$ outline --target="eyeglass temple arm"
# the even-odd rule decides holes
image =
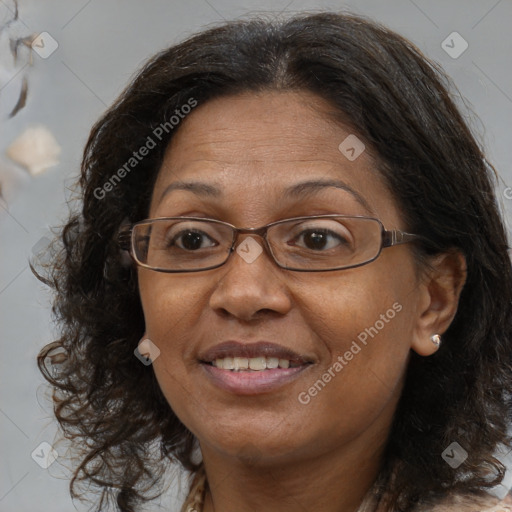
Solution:
[[[404,232],[399,230],[387,230],[383,232],[383,247],[388,247],[402,244],[423,238],[419,235]]]
[[[128,251],[130,250],[131,242],[132,229],[131,225],[126,227],[122,228],[119,232],[117,236],[117,243],[121,249]]]

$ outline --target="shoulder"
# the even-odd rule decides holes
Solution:
[[[498,498],[490,495],[480,496],[455,495],[438,502],[437,504],[428,506],[424,505],[419,507],[415,512],[512,512],[512,499],[509,495],[501,500]]]

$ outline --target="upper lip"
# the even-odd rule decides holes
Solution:
[[[240,357],[251,358],[263,356],[268,357],[275,357],[281,359],[285,359],[303,364],[313,362],[312,358],[305,355],[301,355],[290,349],[277,344],[266,341],[260,341],[253,343],[244,343],[234,340],[230,340],[221,343],[211,348],[200,354],[199,359],[203,362],[210,363],[216,359],[221,359],[227,357]]]

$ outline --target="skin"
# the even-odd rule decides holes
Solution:
[[[409,244],[384,249],[377,261],[358,268],[334,272],[302,273],[280,269],[265,251],[250,265],[234,253],[223,267],[198,273],[166,274],[138,267],[139,287],[146,323],[146,335],[162,351],[152,365],[164,395],[177,416],[199,440],[210,488],[205,505],[205,512],[294,511],[355,512],[378,472],[411,349],[426,357],[437,350],[429,336],[445,331],[453,318],[464,279],[464,261],[459,255],[443,255],[432,261],[433,270],[427,274],[419,272]],[[378,216],[387,229],[405,229],[401,213],[393,197],[381,179],[368,149],[352,163],[337,148],[351,131],[331,121],[327,113],[332,108],[321,99],[307,92],[264,92],[217,99],[198,106],[185,118],[169,145],[154,188],[148,218],[191,215],[220,219],[240,227],[257,227],[282,218],[328,213]],[[296,379],[275,392],[243,397],[217,388],[206,377],[197,354],[228,339],[273,341],[313,358],[314,362]],[[358,334],[374,324],[396,302],[403,307],[306,406],[296,398],[313,385],[348,350]],[[372,212],[368,212],[350,192],[339,188],[325,187],[298,199],[284,199],[283,188],[311,179],[341,179],[363,197]],[[217,185],[224,195],[210,198],[183,189],[161,196],[170,183],[193,180]]]

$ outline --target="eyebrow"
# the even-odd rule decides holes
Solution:
[[[301,199],[312,195],[326,188],[339,188],[351,194],[356,200],[362,206],[370,213],[374,212],[362,195],[346,183],[340,180],[329,179],[331,180],[310,180],[298,183],[285,189],[283,195],[290,198]],[[186,182],[180,181],[169,184],[165,189],[160,197],[160,201],[167,195],[174,190],[185,190],[204,197],[213,197],[217,198],[223,196],[223,191],[214,185],[202,182],[192,181]]]

